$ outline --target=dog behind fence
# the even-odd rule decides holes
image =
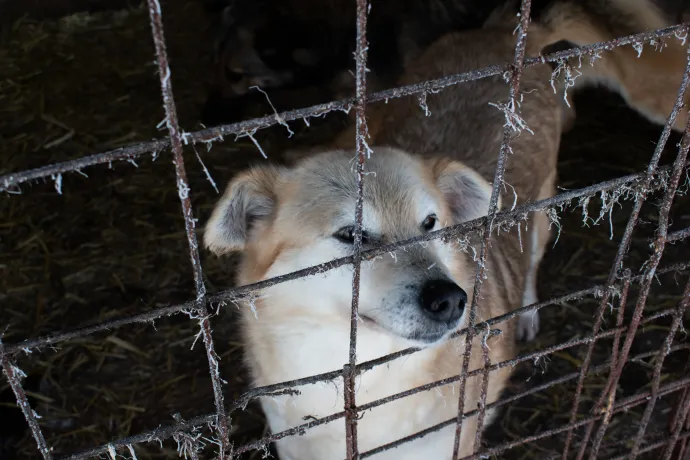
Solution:
[[[366,95],[367,0],[357,0],[357,90],[354,98],[190,133],[183,132],[178,123],[159,0],[147,0],[169,137],[26,171],[21,171],[0,176],[0,187],[9,192],[30,181],[45,179],[60,183],[62,175],[88,166],[129,159],[170,148],[173,154],[179,197],[182,209],[197,294],[189,302],[116,319],[74,330],[8,344],[0,343],[0,359],[3,370],[44,460],[54,456],[22,386],[22,371],[15,364],[17,354],[135,323],[148,323],[157,318],[186,311],[194,311],[206,351],[213,388],[215,412],[108,443],[67,457],[75,460],[101,455],[135,455],[133,446],[139,443],[182,437],[207,424],[212,426],[220,458],[229,458],[254,449],[260,449],[277,440],[340,419],[345,419],[348,447],[342,455],[349,459],[369,457],[448,426],[456,426],[459,439],[463,419],[495,407],[500,407],[554,385],[572,381],[578,382],[567,425],[475,452],[469,459],[497,455],[517,445],[560,434],[565,437],[564,449],[558,457],[567,459],[570,451],[577,451],[578,458],[583,458],[591,439],[590,458],[597,458],[613,415],[639,405],[646,406],[635,437],[619,443],[630,451],[619,458],[634,458],[646,452],[658,452],[666,459],[690,456],[690,377],[662,383],[661,369],[668,354],[688,347],[674,342],[690,303],[690,280],[677,306],[643,316],[654,277],[667,272],[682,272],[687,276],[688,264],[663,267],[659,264],[668,244],[690,237],[690,228],[669,232],[670,208],[687,170],[690,145],[690,123],[686,127],[674,164],[660,167],[660,157],[683,107],[690,75],[688,63],[675,102],[646,171],[583,188],[500,212],[494,196],[488,216],[408,240],[369,250],[361,248],[361,215],[366,154],[364,109],[368,103],[438,91],[445,87],[508,72],[513,99],[517,99],[519,76],[523,68],[546,62],[559,64],[569,58],[580,58],[619,46],[650,42],[688,32],[687,25],[675,26],[531,58],[524,55],[531,1],[522,0],[521,17],[514,62]],[[526,213],[536,211],[554,212],[557,207],[601,193],[615,193],[624,189],[635,196],[632,212],[606,283],[536,304],[478,323],[473,316],[470,325],[456,334],[469,338],[522,313],[590,296],[599,300],[599,308],[590,335],[469,372],[466,366],[454,377],[362,405],[357,405],[353,381],[358,374],[419,351],[413,348],[369,362],[356,362],[355,355],[360,262],[436,238],[456,238],[470,232],[482,233],[485,237],[479,259],[483,260],[491,233],[487,229],[520,221]],[[280,123],[355,108],[358,186],[354,254],[303,270],[214,294],[206,293],[183,154],[185,145],[216,141],[230,134],[250,136],[257,130]],[[346,264],[354,265],[349,363],[332,372],[251,390],[229,404],[225,399],[209,318],[211,305],[249,296],[262,288],[335,269]],[[587,358],[577,372],[479,408],[464,407],[460,397],[458,416],[421,432],[366,452],[357,451],[357,419],[365,410],[455,381],[462,385],[468,378],[580,345],[588,346]],[[231,445],[229,426],[233,412],[260,396],[290,394],[294,386],[327,381],[341,378],[345,388],[345,406],[340,412],[240,446]],[[624,263],[643,203],[655,191],[663,192],[652,254],[643,273],[634,277]],[[656,358],[651,385],[640,393],[616,398],[616,388],[626,362],[651,356]],[[632,355],[633,338],[639,329],[661,317],[671,318],[671,325],[662,347],[654,353]],[[667,437],[646,440],[644,435],[659,397],[672,394],[678,396],[677,408],[671,415]],[[609,372],[607,383],[590,414],[584,417],[578,412],[584,379],[588,374]],[[614,338],[611,361],[605,365],[590,367],[589,357],[597,339]],[[602,313],[616,295],[621,306],[615,327],[601,331]],[[623,323],[623,308],[633,285],[640,287],[630,323]],[[506,133],[500,156],[508,162],[510,134]],[[585,429],[586,436],[576,445],[573,433],[579,428]],[[502,170],[498,167],[493,194],[497,196]],[[481,262],[476,276],[483,276]]]

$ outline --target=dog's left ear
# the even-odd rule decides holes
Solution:
[[[241,174],[230,182],[225,192],[215,207],[204,232],[204,245],[210,250],[217,255],[243,250],[256,224],[269,218],[275,213],[277,202],[276,187],[281,175],[286,169],[272,166],[253,168],[247,172]]]
[[[434,159],[431,165],[432,171],[438,187],[442,193],[450,209],[455,223],[467,222],[487,215],[492,191],[491,185],[478,173],[460,162],[443,159]],[[498,209],[501,209],[501,200],[499,196]]]

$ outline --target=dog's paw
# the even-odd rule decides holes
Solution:
[[[517,330],[517,339],[529,342],[535,339],[539,331],[539,314],[538,309],[519,314]]]

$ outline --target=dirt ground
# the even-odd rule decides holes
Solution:
[[[6,343],[186,301],[193,297],[192,276],[170,152],[92,168],[51,181],[24,184],[20,195],[4,194],[0,199],[0,328]],[[21,19],[2,32],[0,44],[0,175],[165,136],[166,131],[157,127],[163,116],[146,9],[135,8],[113,12],[74,15],[57,21]],[[64,343],[19,357],[18,365],[28,376],[24,383],[54,454],[67,454],[173,422],[176,413],[187,419],[213,411],[213,400],[203,345],[192,346],[199,327],[186,316],[179,315],[147,325],[136,325]],[[563,137],[558,186],[571,190],[645,169],[661,130],[626,108],[621,99],[603,90],[589,90],[576,96],[578,120],[574,129]],[[562,210],[560,238],[547,255],[538,280],[542,300],[605,281],[632,204],[624,201],[598,225],[583,226],[582,209]],[[169,0],[162,3],[180,124],[188,131],[197,129],[211,67],[211,29],[199,3]],[[572,381],[509,404],[487,431],[486,444],[492,446],[567,424],[574,388]],[[542,309],[542,331],[537,341],[521,348],[523,353],[586,335],[591,329],[596,298]],[[247,381],[235,328],[237,309],[226,306],[213,319],[215,343],[219,353],[227,403],[246,391]],[[38,458],[35,446],[5,381],[0,381],[0,458]],[[516,366],[511,392],[519,392],[578,370],[586,349],[583,345]],[[265,161],[247,138],[196,149],[219,187],[248,163]],[[195,216],[205,223],[218,196],[192,148],[185,150]],[[636,275],[651,252],[649,244],[657,219],[658,195],[645,206],[626,264]],[[660,275],[648,302],[646,314],[676,305],[688,273]],[[232,441],[238,445],[266,434],[262,415],[254,403],[232,417]],[[626,397],[649,387],[653,358],[627,364],[619,388],[618,397]],[[559,435],[508,450],[499,459],[541,459],[559,451],[564,437]],[[211,292],[232,286],[232,262],[202,254],[205,280]],[[644,404],[614,417],[605,441],[609,445],[634,436]],[[631,355],[659,349],[670,320],[660,319],[639,330]],[[278,127],[256,136],[270,159],[277,159],[287,141],[285,129]],[[648,432],[651,436],[667,433],[667,417],[676,401],[675,395],[659,399]],[[172,441],[136,445],[137,458],[177,458],[177,445]],[[672,230],[690,226],[690,201],[686,182],[673,207]],[[587,378],[579,414],[585,417],[608,375],[604,373]],[[662,369],[665,383],[683,374],[689,356],[687,350],[669,355]],[[690,260],[689,241],[668,247],[661,266]],[[611,340],[601,340],[595,349],[594,366],[610,358]],[[670,164],[677,148],[678,136],[673,136],[661,163]],[[603,448],[602,459],[621,452],[620,445]],[[599,198],[591,200],[589,212],[598,214]],[[627,308],[631,312],[637,297],[633,287]],[[678,334],[676,343],[688,343],[685,333]],[[606,312],[606,326],[613,324],[612,312]],[[254,452],[242,458],[259,458],[263,452]],[[293,142],[309,139],[307,130]]]

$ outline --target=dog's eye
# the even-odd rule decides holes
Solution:
[[[333,236],[342,242],[349,244],[354,244],[354,226],[350,226],[348,227],[344,227],[337,231]],[[362,241],[364,245],[368,242],[369,238],[366,232],[364,230],[362,233]]]
[[[437,218],[435,214],[430,214],[432,215],[427,216],[425,220],[423,222],[421,226],[422,226],[423,230],[428,232],[432,230],[435,226],[437,221]]]

